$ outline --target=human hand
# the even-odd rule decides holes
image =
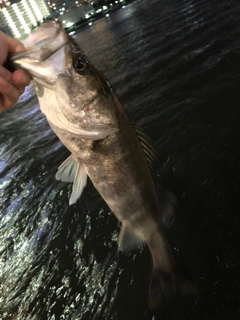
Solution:
[[[7,58],[10,52],[18,52],[24,50],[24,45],[18,40],[11,37],[0,31],[0,113],[14,105],[17,101],[20,96],[24,91],[25,87],[30,83],[30,77],[25,71],[21,70],[17,70],[13,72],[13,73],[6,69],[3,65]]]

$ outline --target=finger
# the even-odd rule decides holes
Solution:
[[[8,51],[13,52],[23,51],[24,49],[24,45],[18,40],[2,32],[1,33],[2,38],[3,36],[3,41],[5,41],[8,47]]]
[[[0,77],[1,77],[8,81],[12,81],[13,80],[12,73],[1,65],[0,66]]]
[[[2,64],[5,62],[9,52],[13,52],[22,51],[24,50],[24,46],[20,41],[9,36],[1,31],[0,32],[0,44],[1,42],[0,49],[0,64]]]
[[[30,78],[29,73],[28,75],[25,71],[21,70],[16,70],[12,75],[14,83],[18,86],[25,86],[29,85],[31,79]]]
[[[1,104],[1,109],[6,109],[10,107],[17,102],[17,101],[19,97],[23,92],[24,91],[23,87],[16,87],[12,84],[1,77],[0,78],[0,91],[2,98],[1,96],[0,106]]]

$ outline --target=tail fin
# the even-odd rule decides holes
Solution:
[[[176,284],[174,275],[172,273],[164,272],[161,271],[157,269],[153,269],[152,277],[149,290],[149,308],[152,310],[158,309],[165,305],[170,303],[172,301],[176,294]]]
[[[182,296],[197,296],[199,292],[198,287],[194,281],[183,273],[177,272],[175,273],[167,272],[157,269],[153,269],[152,277],[149,290],[149,309],[153,310],[160,309],[163,307],[167,306],[174,301],[177,297]]]

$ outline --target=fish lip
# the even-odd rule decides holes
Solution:
[[[44,57],[40,56],[40,59],[32,60],[32,62],[37,62],[35,63],[42,62],[43,62],[53,55],[55,53],[66,45],[67,41],[53,51],[49,51],[48,54],[43,55],[43,56]],[[26,50],[15,53],[9,53],[8,57],[10,60],[10,61],[14,62],[22,58],[26,52],[28,50]]]
[[[16,64],[18,60],[26,58],[26,53],[29,52],[28,58],[33,62],[40,63],[38,62],[43,62],[46,60],[63,47],[67,44],[68,40],[68,35],[62,25],[59,21],[51,21],[43,24],[38,28],[30,33],[28,37],[22,42],[25,46],[25,50],[19,52],[11,53],[9,55],[9,59]],[[39,37],[39,41],[35,45],[34,37]],[[56,31],[53,33],[51,32],[51,28]],[[49,29],[48,33],[43,31]]]

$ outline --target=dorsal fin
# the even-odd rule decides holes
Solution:
[[[174,215],[178,202],[176,197],[169,191],[158,185],[157,185],[159,193],[160,193],[159,200],[161,208],[162,216],[161,218],[162,222],[166,228],[169,228],[172,224],[174,220]],[[135,125],[133,125],[134,128],[142,147],[150,169],[154,169],[155,165],[159,161],[159,157],[157,152],[151,144],[151,141],[149,137],[144,133]]]
[[[149,165],[151,169],[154,169],[154,166],[158,161],[159,160],[157,151],[154,148],[151,144],[151,141],[149,137],[138,128],[139,127],[134,126],[134,128],[140,143],[142,147],[146,158]]]
[[[175,212],[176,210],[178,205],[178,201],[176,197],[168,190],[157,184],[157,189],[159,193],[159,201],[160,203],[162,216],[161,219],[162,222],[166,228],[170,228],[174,220],[175,216]]]

